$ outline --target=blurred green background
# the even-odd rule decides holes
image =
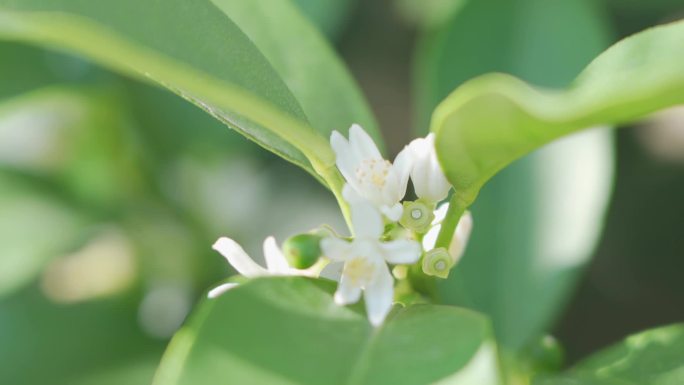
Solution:
[[[148,384],[167,342],[204,291],[232,272],[210,246],[218,236],[229,235],[258,257],[263,237],[273,234],[279,239],[326,222],[341,230],[344,225],[331,196],[306,173],[268,153],[180,98],[156,87],[120,77],[79,58],[0,41],[0,384]],[[684,284],[680,277],[684,259],[684,112],[680,108],[616,132],[614,143],[606,130],[597,133],[595,159],[586,164],[573,157],[590,156],[557,146],[523,159],[494,179],[474,207],[475,231],[463,262],[441,289],[446,302],[473,307],[492,315],[504,345],[513,350],[525,349],[539,329],[551,329],[567,350],[568,364],[637,330],[684,320]],[[510,72],[540,86],[566,86],[590,59],[618,39],[648,27],[684,16],[684,4],[675,0],[644,1],[450,0],[319,1],[297,0],[303,12],[329,37],[368,97],[394,156],[408,140],[426,131],[430,112],[447,93],[469,78],[491,71]],[[553,276],[533,276],[533,263],[550,258],[539,245],[567,237],[582,245],[569,245],[574,263]],[[566,210],[540,213],[539,201],[588,211],[545,232]],[[541,164],[556,165],[569,173],[550,181]],[[578,167],[592,167],[594,179],[569,179]],[[569,225],[586,226],[588,235],[574,234]]]

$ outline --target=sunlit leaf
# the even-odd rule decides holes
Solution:
[[[533,385],[676,385],[684,383],[684,325],[680,324],[651,330],[627,337],[624,342],[600,352],[583,361],[565,374],[548,378],[538,379]]]
[[[491,339],[488,323],[480,314],[454,307],[421,305],[395,310],[381,328],[373,328],[358,307],[352,308],[335,306],[332,299],[333,282],[297,278],[270,278],[252,281],[229,291],[217,299],[203,302],[190,322],[173,338],[155,379],[155,385],[188,384],[300,384],[321,385],[350,384],[397,385],[408,384],[499,385],[495,344]]]
[[[267,148],[313,173],[315,168],[330,183],[335,183],[330,166],[334,164],[334,156],[326,141],[329,130],[345,128],[350,122],[359,121],[373,127],[370,115],[347,74],[329,49],[306,20],[283,1],[269,2],[266,8],[259,3],[222,0],[187,3],[179,0],[160,2],[119,1],[105,4],[86,1],[3,0],[0,4],[0,36],[9,39],[15,39],[76,52],[114,70],[155,81],[196,104],[220,120]],[[255,30],[249,25],[273,25],[274,29]],[[307,46],[296,48],[306,50],[307,55],[292,54],[299,43]],[[306,84],[335,91],[313,92]],[[319,75],[306,78],[302,84],[302,73]],[[277,6],[279,19],[269,14]],[[234,12],[236,22],[229,16],[223,10]]]

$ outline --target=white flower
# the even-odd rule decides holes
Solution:
[[[450,245],[448,249],[449,253],[453,259],[454,265],[458,262],[462,256],[467,245],[473,226],[473,219],[470,211],[466,211],[461,217],[457,225]],[[434,212],[435,218],[432,223],[432,227],[425,235],[422,242],[424,250],[428,251],[434,249],[437,238],[441,228],[441,224],[446,216],[448,210],[449,204],[445,203]]]
[[[416,194],[419,198],[431,203],[436,203],[444,200],[447,196],[451,186],[447,180],[438,161],[435,149],[435,137],[434,133],[430,133],[427,137],[413,140],[401,153],[407,153],[411,167],[410,175]]]
[[[349,242],[333,237],[323,239],[321,243],[322,253],[331,260],[344,263],[340,280],[334,299],[337,304],[342,305],[358,302],[363,291],[369,321],[376,326],[381,324],[390,310],[394,294],[394,281],[387,264],[413,264],[420,258],[421,250],[420,245],[415,241],[404,239],[381,242],[379,239],[383,233],[384,227],[380,213],[369,202],[361,202],[351,205],[351,215],[355,236],[354,240]]]
[[[266,263],[266,269],[252,260],[240,245],[232,239],[225,237],[220,238],[213,244],[212,248],[222,254],[233,268],[240,274],[246,277],[251,278],[266,276],[317,276],[313,268],[302,270],[295,269],[289,266],[285,257],[277,245],[274,237],[270,236],[265,239],[263,246],[263,250]],[[211,290],[208,295],[209,298],[214,298],[235,287],[237,283],[225,283]]]
[[[334,131],[331,136],[331,145],[336,155],[336,165],[346,180],[352,191],[348,191],[345,195],[350,204],[355,204],[362,198],[369,201],[391,220],[396,221],[402,216],[402,206],[399,202],[404,197],[409,176],[410,166],[407,154],[399,154],[393,164],[383,158],[371,137],[358,125],[353,124],[349,131],[349,140],[345,139],[339,132]]]

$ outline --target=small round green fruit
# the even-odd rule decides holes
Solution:
[[[321,250],[320,245],[321,237],[313,234],[301,234],[290,237],[283,243],[283,253],[290,266],[297,269],[305,269],[311,267],[317,262],[321,255]]]

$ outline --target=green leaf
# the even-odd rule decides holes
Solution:
[[[421,305],[395,310],[381,328],[372,328],[358,307],[338,307],[332,300],[334,282],[299,278],[265,278],[251,281],[229,291],[216,299],[203,301],[187,326],[181,329],[171,342],[155,378],[155,385],[188,384],[259,384],[318,385],[353,384],[396,385],[409,384],[490,385],[499,384],[496,353],[487,320],[477,313],[453,307]]]
[[[7,39],[14,39],[76,52],[114,70],[140,78],[151,79],[184,97],[251,139],[313,173],[317,172],[333,186],[339,183],[332,167],[335,158],[328,144],[327,133],[333,129],[344,129],[353,121],[364,123],[372,130],[373,124],[366,106],[341,65],[313,28],[283,0],[278,2],[244,2],[223,0],[187,2],[179,0],[161,2],[124,0],[110,3],[94,3],[89,1],[1,0],[0,5],[0,35]],[[314,87],[335,90],[322,93],[311,91]],[[272,10],[278,10],[280,18],[273,19]],[[297,50],[305,50],[308,55],[294,54]],[[225,11],[235,12],[228,16]]]
[[[339,35],[349,17],[351,16],[353,9],[356,5],[358,0],[292,0],[301,10],[314,25],[326,35],[333,38]]]
[[[606,130],[581,134],[549,146],[516,162],[496,176],[485,186],[472,208],[475,227],[465,255],[448,280],[440,284],[440,295],[445,302],[473,308],[490,316],[501,346],[518,351],[548,328],[570,293],[583,265],[588,261],[599,234],[612,183],[612,134]],[[490,71],[507,72],[539,85],[559,87],[566,86],[586,64],[609,43],[603,20],[592,1],[551,2],[540,0],[482,0],[469,2],[448,23],[423,34],[418,50],[416,82],[423,121],[419,126],[426,127],[430,111],[455,87],[471,78]]]
[[[57,75],[45,64],[47,57],[46,52],[36,48],[22,45],[5,42],[0,42],[0,56],[3,58],[0,61],[0,99],[22,93],[54,81]]]
[[[326,140],[334,129],[345,133],[354,122],[362,125],[382,148],[382,140],[373,117],[362,95],[348,71],[337,57],[334,51],[291,4],[289,0],[257,0],[248,2],[236,0],[212,0],[216,5],[238,25],[269,61],[292,92],[304,111],[312,126],[324,134]],[[324,6],[327,1],[319,1],[320,6]],[[345,2],[336,1],[341,8]]]
[[[70,382],[70,385],[149,385],[153,377],[158,364],[158,357],[153,355],[149,357],[139,357],[137,359],[81,376],[75,376],[75,379]]]
[[[536,379],[534,385],[678,385],[684,383],[684,323],[651,330],[628,337],[623,342],[596,354],[585,360],[563,375]]]
[[[456,201],[465,206],[471,204],[486,181],[513,161],[558,138],[591,126],[632,121],[657,110],[684,102],[684,73],[681,69],[681,63],[684,59],[684,21],[651,29],[628,38],[613,46],[598,57],[582,72],[569,89],[562,91],[545,90],[533,87],[513,77],[500,74],[487,75],[473,80],[460,87],[438,106],[433,116],[431,128],[437,135],[437,152],[449,179],[456,189]]]
[[[74,305],[56,304],[47,299],[36,285],[0,302],[0,360],[3,364],[0,373],[0,383],[22,385],[45,384],[64,385],[78,383],[77,379],[105,371],[109,371],[131,361],[143,362],[158,360],[163,349],[163,342],[147,337],[138,326],[137,315],[140,297],[134,294],[101,301],[95,301]],[[138,372],[139,382],[119,382],[134,385],[150,384],[152,373],[141,368]]]

